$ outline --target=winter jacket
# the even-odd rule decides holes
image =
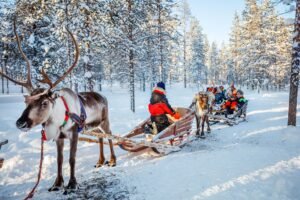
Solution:
[[[174,111],[169,108],[166,103],[157,103],[153,104],[149,104],[148,107],[149,111],[151,115],[152,116],[156,116],[160,115],[167,114],[173,115],[174,113]]]
[[[216,93],[215,96],[215,102],[218,104],[222,103],[224,99],[225,100],[226,99],[225,96],[226,95],[222,92],[218,93]]]
[[[175,112],[168,102],[167,98],[166,98],[165,94],[163,94],[154,90],[152,93],[150,101],[150,103],[148,106],[149,111],[151,115],[152,116],[156,116],[164,114],[168,114],[173,115],[175,114]]]
[[[151,121],[156,123],[156,125],[158,132],[160,132],[170,125],[168,118],[165,114],[169,114],[173,116],[176,114],[175,112],[168,102],[167,97],[166,99],[165,93],[160,90],[158,90],[154,89],[151,96],[150,103],[148,106],[149,111],[151,115]]]
[[[241,97],[237,99],[238,105],[237,103],[238,107],[239,108],[243,107],[246,102],[247,104],[247,100],[243,97]]]
[[[226,101],[224,105],[225,109],[236,110],[238,103],[238,102],[235,98],[234,100],[230,99]]]

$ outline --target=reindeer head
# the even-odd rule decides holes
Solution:
[[[206,109],[208,105],[208,103],[209,97],[207,93],[203,93],[199,92],[196,96],[196,98],[200,108],[202,109]]]
[[[21,116],[16,122],[16,124],[17,128],[22,129],[20,130],[26,131],[35,126],[41,124],[45,123],[49,118],[52,113],[52,109],[54,104],[55,97],[53,96],[51,91],[50,91],[46,93],[47,90],[42,88],[37,88],[39,89],[35,89],[27,96],[25,96],[26,109],[23,112]]]
[[[26,95],[25,98],[26,108],[23,112],[21,116],[16,122],[16,126],[20,129],[25,131],[37,125],[45,123],[49,118],[51,116],[55,99],[57,96],[51,90],[56,87],[74,68],[76,66],[79,56],[79,48],[77,43],[72,33],[67,29],[68,32],[71,36],[73,42],[75,46],[76,53],[75,54],[75,59],[73,63],[65,73],[57,80],[53,84],[46,72],[42,68],[41,74],[44,78],[41,80],[37,80],[40,82],[48,85],[48,88],[34,88],[31,81],[31,68],[30,63],[28,59],[22,50],[19,37],[16,31],[16,24],[14,20],[14,31],[18,45],[18,48],[27,65],[27,80],[23,81],[15,80],[4,73],[0,71],[0,75],[1,75],[13,82],[24,87],[29,91],[30,95]]]

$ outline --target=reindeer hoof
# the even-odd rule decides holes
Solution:
[[[70,179],[68,184],[66,188],[66,189],[70,190],[69,189],[75,190],[73,189],[78,189],[76,178],[71,178],[73,179]]]
[[[98,161],[94,167],[96,168],[103,167],[105,164],[106,166],[106,161],[102,161],[100,162]]]
[[[62,177],[57,177],[52,187],[48,189],[49,192],[53,191],[57,191],[62,190],[64,186],[64,182]]]
[[[59,191],[63,189],[63,186],[53,186],[47,190],[50,192],[55,191]]]
[[[108,161],[110,162],[106,161],[105,164],[107,166],[111,167],[115,167],[116,166],[116,162],[114,161]]]
[[[201,133],[200,137],[201,139],[205,139],[205,137],[204,133]]]
[[[211,133],[211,129],[207,129],[207,133]]]
[[[103,164],[100,164],[96,163],[98,164],[94,165],[95,168],[99,168],[103,166]]]

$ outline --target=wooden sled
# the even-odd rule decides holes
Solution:
[[[171,125],[162,131],[153,136],[152,141],[147,141],[144,132],[146,124],[151,124],[150,118],[147,119],[134,128],[134,129],[124,136],[122,137],[127,140],[119,144],[120,148],[127,151],[132,152],[138,152],[144,150],[149,149],[153,151],[158,154],[167,154],[171,152],[180,150],[180,148],[190,140],[190,136],[192,131],[192,125],[194,118],[194,113],[192,110],[185,108],[177,108],[176,111],[180,113],[181,118],[179,120],[172,122],[170,118]]]
[[[243,107],[238,110],[238,111],[231,115],[227,115],[229,116],[225,117],[225,112],[227,111],[220,109],[214,109],[212,113],[213,114],[209,114],[209,120],[211,124],[215,124],[220,122],[223,123],[230,125],[230,126],[239,124],[240,122],[247,121],[246,118],[246,116],[248,103],[247,101],[243,106]],[[219,107],[216,108],[220,108],[220,105]]]

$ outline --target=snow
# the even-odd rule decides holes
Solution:
[[[84,76],[86,78],[91,78],[93,75],[94,74],[90,71],[87,71]]]
[[[184,199],[261,199],[283,200],[288,199],[299,199],[300,193],[298,187],[300,183],[300,127],[287,127],[288,92],[265,92],[260,94],[250,91],[245,91],[245,97],[249,99],[248,114],[248,121],[235,126],[217,125],[212,126],[212,133],[204,140],[197,140],[185,146],[181,151],[160,158],[148,152],[128,153],[115,146],[117,157],[117,166],[113,168],[106,167],[98,169],[93,167],[98,158],[98,145],[80,142],[78,148],[76,170],[76,175],[80,188],[75,194],[63,195],[61,191],[49,193],[47,189],[53,184],[56,174],[56,148],[54,142],[45,142],[45,156],[42,179],[33,199],[130,199],[134,200],[169,199],[179,200]],[[8,139],[9,143],[3,146],[0,152],[0,156],[5,158],[4,166],[0,171],[0,199],[23,199],[35,184],[38,168],[40,152],[40,127],[36,127],[28,133],[21,133],[15,126],[15,122],[25,107],[22,95],[0,95],[0,139]],[[102,93],[108,98],[112,133],[124,135],[148,116],[147,106],[150,94],[149,90],[144,93],[136,89],[136,114],[130,112],[129,95],[126,88],[122,89],[115,86],[111,89],[105,86]],[[167,87],[168,97],[171,105],[185,107],[190,104],[196,88],[184,89],[181,85]],[[68,162],[69,148],[69,142],[65,142],[63,171],[65,184],[68,184],[69,168]],[[297,120],[300,124],[300,111],[298,107]],[[109,160],[109,150],[106,146],[105,153]]]
[[[83,59],[85,64],[89,63],[90,61],[89,57],[88,56],[84,56]]]
[[[28,44],[30,47],[34,47],[33,46],[35,42],[35,37],[33,32],[28,39],[27,42],[28,40]]]

